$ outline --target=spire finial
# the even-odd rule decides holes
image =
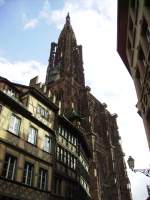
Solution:
[[[66,23],[69,24],[70,24],[70,20],[69,11],[66,17]]]

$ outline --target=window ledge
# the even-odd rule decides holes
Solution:
[[[38,148],[37,144],[34,144],[28,141],[26,141],[27,143],[37,148]]]
[[[20,134],[16,135],[15,133],[8,129],[7,128],[7,132],[8,132],[14,136],[17,136],[15,137],[20,138]]]
[[[48,152],[43,149],[41,149],[43,152],[51,155],[54,154],[52,152]]]

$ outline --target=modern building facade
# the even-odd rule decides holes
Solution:
[[[130,185],[126,170],[126,166],[124,160],[124,154],[120,142],[120,138],[116,121],[117,115],[111,113],[106,109],[107,105],[96,99],[91,93],[89,87],[85,85],[82,52],[82,46],[77,44],[74,32],[71,25],[69,15],[67,15],[65,25],[59,36],[58,43],[52,43],[46,76],[46,80],[44,84],[38,83],[38,77],[33,78],[28,86],[13,83],[1,77],[0,82],[0,153],[0,192],[0,199],[17,199],[24,200],[32,199],[47,200],[47,199],[60,200],[132,200]]]
[[[138,98],[137,107],[139,115],[142,117],[144,124],[148,142],[150,148],[150,0],[130,0],[124,1],[118,0],[118,26],[117,30],[118,34],[117,39],[117,49],[119,54],[127,68],[133,80]]]

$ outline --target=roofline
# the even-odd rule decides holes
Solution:
[[[10,85],[19,92],[22,92],[17,88],[15,87],[17,86],[28,89],[28,91],[27,92],[22,94],[23,95],[28,94],[26,93],[30,93],[39,98],[48,106],[50,106],[50,108],[57,112],[59,109],[57,105],[52,102],[49,98],[44,95],[38,90],[35,88],[34,87],[21,84],[9,81],[9,80],[5,78],[0,76],[0,80],[1,80],[8,83]]]
[[[11,87],[19,92],[21,91],[13,85],[15,84],[4,77],[0,76],[0,81],[6,82],[7,84],[13,86]]]

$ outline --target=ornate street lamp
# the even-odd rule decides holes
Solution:
[[[150,177],[150,169],[134,169],[134,160],[130,155],[127,161],[129,167],[132,171],[136,173],[136,172],[140,172],[147,176],[148,177]]]

